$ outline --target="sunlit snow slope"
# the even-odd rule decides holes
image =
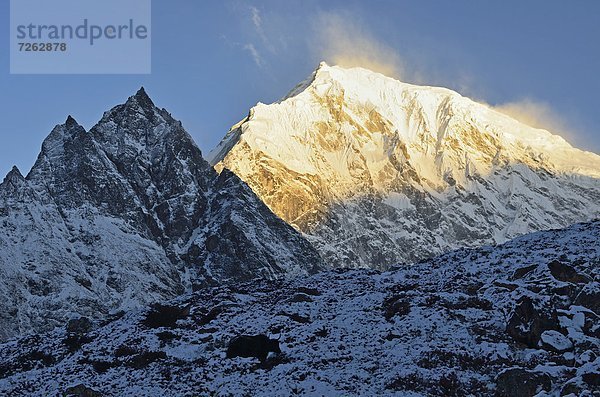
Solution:
[[[276,214],[307,235],[323,256],[337,266],[385,268],[394,263],[424,258],[456,247],[498,243],[528,232],[564,226],[600,215],[600,156],[573,148],[563,139],[544,130],[532,128],[448,89],[410,85],[361,68],[346,69],[322,63],[310,78],[297,86],[281,101],[268,105],[260,103],[251,110],[248,117],[233,127],[208,157],[218,170],[228,168],[248,184]]]

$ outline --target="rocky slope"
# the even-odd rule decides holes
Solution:
[[[71,395],[82,396],[163,395],[175,396],[374,395],[424,396],[428,395],[527,396],[574,395],[589,396],[600,391],[600,220],[559,230],[529,234],[500,246],[458,250],[439,257],[383,273],[370,270],[338,270],[292,281],[263,281],[202,289],[153,309],[130,312],[97,325],[83,319],[71,321],[67,327],[49,334],[16,339],[0,345],[0,394],[15,396]],[[280,337],[281,354],[272,356],[263,364],[252,358],[225,359],[226,344],[234,335],[262,333]]]
[[[528,232],[566,226],[600,215],[600,156],[573,148],[561,138],[546,131],[532,128],[447,89],[409,85],[361,68],[343,69],[322,63],[313,75],[280,101],[269,105],[259,104],[250,110],[249,116],[234,127],[208,157],[218,170],[228,168],[245,181],[274,212],[303,233],[334,266],[385,268],[392,264],[422,259],[457,247],[499,243]]]
[[[183,127],[166,110],[157,108],[142,89],[124,104],[114,107],[88,132],[69,116],[64,124],[56,126],[44,142],[37,161],[26,178],[15,168],[6,177],[0,188],[0,339],[16,334],[50,329],[75,314],[99,318],[116,309],[128,309],[161,299],[171,298],[197,286],[233,281],[249,280],[257,276],[269,278],[312,273],[322,266],[319,255],[301,235],[278,218],[232,173],[218,173],[203,159],[200,151]]]

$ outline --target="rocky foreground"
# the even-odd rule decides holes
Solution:
[[[600,220],[564,229],[530,234],[500,246],[460,250],[410,266],[402,266],[384,274],[369,269],[327,272],[293,281],[260,281],[205,289],[145,310],[118,314],[100,325],[83,318],[71,320],[67,327],[48,334],[23,337],[0,345],[0,395],[21,396],[75,395],[84,396],[160,395],[165,396],[242,395],[477,395],[520,396],[570,395],[591,396],[600,391]],[[282,354],[271,354],[264,364],[253,358],[225,358],[228,341],[237,334],[262,334],[280,338]]]

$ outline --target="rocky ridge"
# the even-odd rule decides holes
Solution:
[[[176,296],[199,286],[247,280],[257,277],[274,278],[312,273],[324,266],[319,255],[301,235],[274,215],[243,182],[231,173],[218,173],[203,159],[200,151],[182,125],[165,110],[157,108],[142,88],[125,103],[109,110],[91,130],[87,131],[69,116],[64,124],[57,125],[43,143],[38,159],[26,178],[14,167],[0,186],[0,339],[23,333],[46,331],[62,324],[74,314],[100,318],[116,310],[129,309]]]

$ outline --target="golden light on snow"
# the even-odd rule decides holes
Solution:
[[[315,24],[316,35],[318,39],[317,50],[321,59],[324,59],[331,64],[347,67],[361,67],[393,77],[402,79],[404,67],[402,60],[395,50],[376,39],[368,30],[357,22],[355,16],[348,13],[332,12],[323,12],[317,18]]]
[[[559,135],[570,143],[573,139],[575,134],[570,126],[573,124],[566,120],[552,108],[549,104],[531,99],[528,98],[495,106],[495,109],[514,118],[523,123],[535,128],[540,128]]]

